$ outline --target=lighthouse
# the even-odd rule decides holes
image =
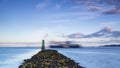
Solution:
[[[41,50],[45,50],[45,40],[43,38],[42,43],[42,45]]]

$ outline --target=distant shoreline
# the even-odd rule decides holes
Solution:
[[[120,47],[120,44],[115,45],[117,44],[112,44],[110,45],[104,45],[99,47]]]

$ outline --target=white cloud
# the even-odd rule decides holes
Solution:
[[[107,14],[120,14],[120,9],[109,9],[107,10],[106,10],[102,13]]]
[[[101,7],[95,6],[87,6],[88,11],[89,10],[96,11],[103,11],[105,10]]]
[[[50,8],[58,8],[56,9],[61,8],[61,4],[59,3],[52,3],[52,1],[44,1],[42,2],[41,2],[35,5],[37,6],[34,7],[39,8],[40,8],[40,9],[49,7]]]
[[[116,44],[120,44],[120,38],[111,38],[113,39],[109,38],[82,38],[78,39],[71,39],[77,42],[79,43],[77,44],[80,44],[84,46],[100,46],[105,45]]]

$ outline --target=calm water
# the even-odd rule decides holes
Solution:
[[[81,65],[87,68],[119,68],[120,66],[120,47],[102,47],[98,48],[59,48],[54,50],[58,50],[61,53],[65,55],[70,58],[71,58]],[[27,48],[21,47],[23,48],[16,48],[12,47],[12,48],[7,47],[6,49],[6,47],[2,48],[4,47],[0,48],[0,68],[18,68],[18,66],[22,63],[24,59],[30,58],[31,56],[35,54],[39,51],[40,51],[40,48],[30,48],[32,47]]]
[[[30,48],[22,47],[4,47],[0,48],[0,68],[18,68],[18,67],[23,61],[25,59],[29,58],[33,55],[37,53],[40,49],[38,48],[34,48],[28,47]]]

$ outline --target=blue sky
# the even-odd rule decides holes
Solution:
[[[104,27],[110,27],[114,29],[115,30],[119,30],[120,32],[120,1],[118,0],[0,0],[0,42],[39,42],[42,37],[46,34],[60,34],[64,33],[66,35],[74,33],[81,32],[85,34],[89,34],[99,30],[103,28]]]

